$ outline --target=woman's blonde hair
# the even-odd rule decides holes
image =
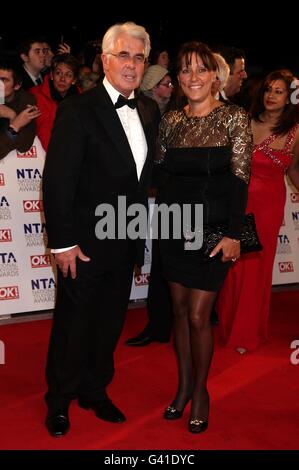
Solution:
[[[220,82],[219,91],[222,91],[225,86],[230,73],[230,69],[229,66],[223,57],[223,56],[218,53],[213,53],[215,59],[217,63],[217,67],[216,76]]]

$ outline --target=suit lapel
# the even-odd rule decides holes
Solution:
[[[97,87],[97,93],[98,99],[95,105],[95,110],[98,117],[105,128],[107,132],[111,139],[111,142],[116,146],[118,150],[121,155],[132,168],[136,173],[136,166],[134,158],[128,141],[120,120],[108,94],[102,84]]]
[[[151,116],[149,116],[149,114],[144,102],[140,99],[137,98],[137,109],[143,128],[145,136],[147,143],[147,147],[148,149],[146,158],[140,177],[139,184],[142,184],[143,181],[148,169],[149,165],[150,165],[149,156],[151,153],[151,144],[153,140],[152,131],[151,124],[150,126],[151,120]]]

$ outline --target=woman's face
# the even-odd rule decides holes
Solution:
[[[170,75],[166,74],[161,80],[155,87],[155,89],[156,95],[163,99],[170,99],[172,93],[174,89],[172,84]]]
[[[286,84],[283,80],[275,80],[270,82],[264,93],[264,98],[263,100],[265,109],[268,111],[276,111],[276,112],[284,110],[285,106],[289,101],[288,91]]]
[[[188,100],[193,101],[204,101],[207,97],[211,96],[211,91],[212,85],[216,78],[216,71],[209,71],[203,63],[201,57],[196,54],[197,53],[192,53],[190,65],[186,61],[187,57],[183,57],[181,69],[178,75],[178,79],[181,87]]]
[[[169,63],[169,56],[167,51],[162,51],[159,55],[158,59],[157,60],[157,64],[167,69],[168,69]]]
[[[67,65],[63,63],[60,63],[55,69],[52,73],[52,76],[54,87],[62,96],[64,96],[70,88],[71,86],[75,81],[74,73],[73,72],[71,68]]]

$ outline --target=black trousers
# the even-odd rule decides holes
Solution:
[[[80,396],[95,401],[103,399],[106,395],[105,389],[112,379],[114,372],[114,365],[113,354],[123,326],[131,289],[133,262],[126,266],[113,269],[102,269],[100,263],[92,260],[88,262],[77,261],[77,277],[74,281],[70,276],[64,278],[58,269],[57,299],[55,308],[46,369],[48,388],[46,395],[46,401],[51,412],[67,407],[72,399]]]

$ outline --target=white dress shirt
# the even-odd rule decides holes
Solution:
[[[136,108],[132,109],[126,105],[116,110],[126,135],[135,161],[138,180],[140,179],[141,174],[147,154],[148,149],[146,140],[142,125]],[[106,77],[103,79],[103,85],[110,97],[114,106],[120,94],[110,83]],[[51,249],[51,253],[60,253],[71,249],[77,246],[77,245],[59,249]],[[130,94],[129,99],[134,98],[134,91]]]
[[[147,144],[142,125],[136,108],[132,109],[126,105],[116,110],[127,137],[135,161],[138,180],[139,180],[147,154]],[[120,94],[110,83],[105,76],[103,84],[114,105],[117,101]],[[129,99],[134,98],[134,90],[129,97]]]

